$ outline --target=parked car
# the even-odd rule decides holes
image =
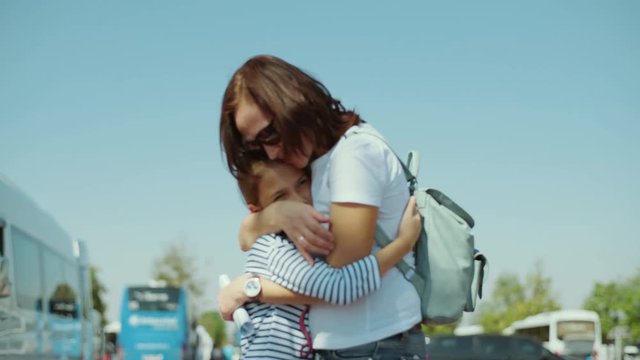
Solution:
[[[640,359],[640,346],[629,345],[624,347],[623,352],[623,359],[626,360],[633,360]]]
[[[427,360],[522,360],[562,360],[562,358],[553,354],[546,349],[537,341],[528,337],[480,334],[463,336],[445,335],[428,336],[425,340],[427,344]]]

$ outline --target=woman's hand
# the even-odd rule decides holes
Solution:
[[[401,220],[398,234],[397,241],[402,241],[411,249],[414,247],[421,234],[422,225],[422,221],[416,207],[416,200],[414,196],[410,196],[407,206]]]
[[[329,230],[321,224],[329,223],[329,218],[316,210],[310,205],[298,202],[290,201],[282,201],[274,203],[264,210],[273,213],[274,222],[287,236],[295,245],[309,263],[314,264],[310,253],[328,255],[333,249],[333,236]]]
[[[223,319],[227,321],[233,321],[233,312],[245,303],[248,299],[244,293],[244,285],[250,274],[243,274],[235,279],[220,291],[218,298],[218,303],[219,311]]]
[[[314,264],[310,253],[328,255],[334,248],[332,233],[322,224],[329,223],[329,218],[316,210],[310,205],[295,201],[282,200],[271,204],[259,212],[251,214],[244,220],[241,226],[240,236],[241,248],[247,251],[259,236],[269,233],[283,231],[294,244],[309,263]]]

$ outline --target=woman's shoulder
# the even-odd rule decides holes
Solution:
[[[347,138],[363,138],[373,140],[371,139],[376,139],[379,141],[385,141],[384,138],[381,134],[375,127],[368,123],[360,123],[352,126],[344,133],[343,137]]]
[[[374,127],[367,123],[358,124],[353,126],[347,130],[336,147],[336,153],[347,153],[351,156],[368,157],[375,157],[384,155],[392,152],[385,139]]]

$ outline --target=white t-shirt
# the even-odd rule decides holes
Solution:
[[[377,222],[392,240],[396,237],[400,221],[409,197],[406,180],[401,166],[398,160],[382,139],[381,135],[369,124],[364,123],[350,128],[334,147],[327,153],[312,163],[312,191],[314,207],[324,214],[329,214],[331,203],[347,202],[375,206],[379,209]],[[312,305],[310,313],[310,326],[314,349],[338,349],[351,347],[382,339],[408,329],[421,321],[420,300],[416,291],[397,269],[393,268],[386,273],[378,290],[349,305],[337,306],[328,304]],[[412,252],[404,258],[410,264],[414,263]],[[379,250],[374,240],[373,254]],[[375,134],[378,138],[368,134]]]

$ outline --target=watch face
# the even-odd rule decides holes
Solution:
[[[245,295],[246,295],[250,298],[254,298],[260,294],[261,288],[260,282],[258,278],[250,278],[245,282],[244,289]]]

